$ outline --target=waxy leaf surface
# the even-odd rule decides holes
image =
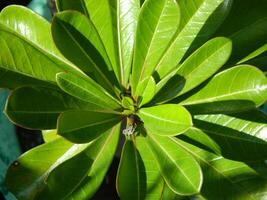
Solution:
[[[142,108],[140,109],[138,114],[141,119],[144,123],[144,127],[149,130],[150,130],[152,134],[165,135],[163,136],[177,135],[182,133],[192,126],[191,116],[190,114],[183,106],[174,104],[163,104],[165,105],[160,105],[146,108]]]

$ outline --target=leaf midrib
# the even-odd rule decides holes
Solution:
[[[108,119],[101,121],[95,122],[84,126],[80,126],[77,128],[69,129],[66,131],[63,130],[63,131],[60,132],[66,134],[69,133],[76,131],[80,131],[79,130],[95,126],[111,122],[115,121],[114,122],[118,120],[119,122],[119,119],[113,118],[109,119]]]
[[[97,65],[90,57],[86,52],[84,49],[73,36],[70,32],[64,25],[60,20],[58,21],[61,26],[69,36],[71,39],[77,46],[89,61],[93,64],[93,68],[100,74],[103,79],[107,83],[111,90],[113,90],[113,87],[111,83],[98,67]]]
[[[198,187],[197,189],[191,181],[189,177],[187,177],[183,170],[182,170],[169,154],[159,143],[152,135],[149,135],[152,139],[160,148],[164,153],[165,151],[165,153],[168,157],[174,164],[179,170],[188,181],[193,188],[197,191],[200,189]],[[172,137],[167,137],[170,138]],[[200,188],[200,185],[199,186]]]
[[[4,24],[0,23],[4,28],[3,30],[0,25],[0,32],[2,31],[14,36],[15,37],[25,42],[37,51],[41,53],[49,60],[53,63],[60,69],[62,69],[61,66],[56,63],[55,62],[51,57],[53,57],[57,59],[57,60],[61,62],[65,65],[70,67],[70,69],[80,71],[77,67],[69,62],[66,62],[66,61],[55,54],[52,54],[48,51],[42,47],[40,46],[36,43],[34,43],[22,35],[19,34],[15,31],[11,29]],[[31,78],[35,78],[37,77],[33,77]],[[15,71],[15,72],[19,73],[16,71]],[[29,74],[28,75],[29,77]]]
[[[170,137],[171,140],[184,149],[196,157],[211,168],[226,179],[227,180],[228,180],[239,192],[242,188],[236,184],[229,178],[218,170],[212,165],[207,161],[201,157],[193,151],[192,151],[185,146],[179,142],[178,143],[178,139],[175,139]],[[246,191],[245,191],[250,197],[252,196]],[[254,200],[254,197],[253,198]]]
[[[259,89],[257,88],[251,88],[253,89],[241,90],[242,91],[238,90],[238,91],[227,94],[217,96],[208,98],[204,98],[199,100],[192,101],[188,100],[190,101],[184,100],[186,101],[180,103],[183,105],[192,105],[202,103],[210,103],[219,101],[223,101],[225,100],[220,98],[222,98],[229,97],[240,94],[245,93],[251,92],[255,92],[258,93]],[[242,99],[230,99],[233,100],[244,100]],[[266,87],[267,89],[267,86]]]

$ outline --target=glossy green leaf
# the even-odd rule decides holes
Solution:
[[[241,110],[247,110],[260,105],[266,101],[267,97],[267,80],[263,73],[256,68],[251,66],[246,65],[242,65],[224,71],[216,75],[200,90],[181,102],[182,105],[192,106],[196,113],[225,112],[231,112]]]
[[[217,199],[221,200],[230,199],[241,200],[264,199],[266,196],[266,188],[267,182],[266,178],[262,177],[259,173],[244,163],[228,160],[196,147],[190,144],[177,139],[175,141],[177,145],[186,150],[196,158],[200,164],[203,172],[203,183],[202,188],[200,194],[206,199]]]
[[[198,1],[192,0],[194,1],[185,1],[191,6],[187,6],[183,9],[191,8],[190,17],[186,17],[186,21],[182,21],[181,23],[183,27],[182,29],[165,51],[163,55],[157,63],[156,72],[157,76],[161,79],[165,76],[177,66],[182,59],[186,52],[187,51],[197,35],[203,27],[205,23],[215,10],[222,4],[223,4],[224,0],[204,0]]]
[[[165,104],[163,105],[156,106],[145,108],[141,108],[139,111],[138,115],[144,123],[144,127],[154,134],[162,135],[166,136],[177,135],[182,133],[192,126],[192,122],[190,113],[183,107],[181,105],[171,104]]]
[[[38,15],[26,8],[18,6],[10,6],[3,10],[0,15],[0,44],[1,48],[0,55],[0,67],[13,73],[18,73],[20,77],[22,75],[33,78],[50,82],[55,82],[55,77],[56,73],[64,71],[71,71],[77,73],[77,69],[71,64],[63,58],[55,47],[51,35],[49,23]]]
[[[157,161],[154,156],[152,151],[150,149],[147,141],[145,137],[141,136],[142,137],[136,137],[136,148],[137,148],[141,158],[144,165],[144,171],[140,171],[140,176],[141,176],[145,177],[146,183],[146,185],[142,190],[145,194],[144,200],[150,200],[159,199],[157,200],[163,199],[162,196],[163,191],[165,186],[164,180],[161,175],[160,171],[157,165]]]
[[[180,147],[169,137],[156,136],[153,134],[149,134],[148,139],[149,145],[154,155],[157,160],[161,173],[165,181],[170,188],[176,193],[182,195],[190,195],[198,193],[200,191],[202,182],[202,173],[200,167],[194,158],[190,154]]]
[[[170,0],[147,0],[142,7],[140,13],[137,28],[135,48],[133,63],[132,78],[131,83],[133,96],[137,97],[142,96],[143,92],[142,90],[137,90],[139,82],[143,82],[144,86],[146,85],[155,68],[158,61],[161,56],[167,47],[168,47],[169,43],[176,32],[177,31],[180,19],[180,14],[178,5],[176,1]]]
[[[108,56],[109,57],[114,71],[116,76],[121,84],[121,69],[119,59],[118,39],[117,20],[117,1],[103,0],[96,1],[94,0],[81,0],[77,2],[73,3],[72,0],[59,0],[57,4],[60,11],[61,10],[77,10],[81,12],[90,18],[96,28],[101,39],[103,43]]]
[[[83,75],[79,76],[73,74],[67,73],[60,73],[58,74],[57,75],[57,81],[60,88],[71,95],[75,97],[84,101],[96,104],[102,108],[111,110],[112,109],[119,109],[120,107],[120,102],[113,97],[108,92],[92,79],[90,77],[84,76]]]
[[[117,191],[121,200],[143,200],[146,193],[146,177],[141,174],[146,171],[145,170],[143,162],[137,149],[133,141],[128,139],[125,142],[123,147],[117,174],[116,183]]]
[[[193,42],[190,46],[190,47],[187,51],[182,60],[186,58],[198,48],[207,41],[213,37],[214,37],[214,34],[222,24],[227,16],[228,16],[230,11],[231,11],[232,5],[234,0],[224,0],[212,13],[205,22],[199,32],[195,37]],[[183,31],[182,30],[194,15],[203,2],[205,1],[201,0],[195,0],[191,1],[185,0],[179,0],[179,5],[181,12],[181,23],[179,27],[179,31]],[[220,36],[222,35],[217,35]]]
[[[175,76],[171,73],[163,79],[157,84],[157,88],[158,92],[157,96],[155,97],[158,102],[165,101],[176,97],[185,93],[194,88],[206,80],[225,64],[229,57],[231,52],[231,42],[228,38],[219,37],[211,40],[206,43],[196,51],[179,66],[175,70]],[[161,86],[166,82],[166,78],[171,80],[164,86]]]
[[[119,56],[120,56],[121,76],[123,86],[127,87],[128,81],[130,76],[132,61],[133,50],[135,38],[136,29],[140,6],[140,4],[139,0],[117,0],[117,4],[118,32]]]
[[[51,129],[56,128],[57,118],[59,114],[65,111],[75,109],[100,109],[92,104],[88,104],[72,97],[64,93],[59,90],[41,87],[23,87],[12,91],[11,95],[9,96],[5,110],[5,112],[11,121],[21,126],[33,129]]]
[[[88,75],[110,92],[114,91],[114,86],[116,83],[116,78],[111,76],[111,72],[109,72],[105,60],[109,62],[107,63],[110,67],[110,63],[106,56],[104,47],[100,38],[94,26],[90,20],[86,17],[80,13],[75,11],[67,11],[56,14],[52,22],[52,32],[54,41],[57,46],[64,56],[74,63],[77,66]]]
[[[10,191],[15,194],[18,199],[23,200],[35,200],[36,196],[45,186],[45,180],[50,170],[55,166],[54,164],[58,159],[62,157],[67,150],[73,146],[71,143],[61,138],[53,141],[49,143],[46,143],[31,150],[24,154],[16,161],[9,167],[6,178],[6,184]]]
[[[57,130],[58,130],[58,134],[67,139],[75,143],[84,143],[89,142],[96,138],[102,134],[107,131],[115,125],[118,124],[122,117],[118,115],[88,111],[68,111],[63,113],[59,116]]]
[[[141,84],[146,82],[141,82],[143,83],[139,84],[138,89],[139,87],[143,88],[144,87],[143,91],[143,95],[142,96],[138,98],[139,107],[140,107],[150,102],[153,98],[155,94],[156,90],[156,84],[154,78],[151,76],[147,84],[143,84],[145,85]]]
[[[42,136],[45,143],[51,142],[60,137],[57,133],[57,130],[55,129],[51,129],[53,130],[42,130]]]
[[[120,124],[119,124],[115,126],[110,130],[111,131],[104,134],[98,139],[96,145],[94,149],[90,148],[88,152],[92,156],[93,162],[91,166],[91,168],[87,176],[81,183],[78,188],[70,195],[65,199],[70,200],[87,200],[91,198],[95,193],[98,189],[103,181],[107,172],[112,161],[117,148],[118,143],[120,134],[121,133],[120,128]]]

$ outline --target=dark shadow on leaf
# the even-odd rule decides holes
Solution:
[[[209,17],[200,31],[195,38],[193,42],[190,46],[182,60],[183,61],[198,48],[208,40],[212,38],[214,34],[221,25],[227,16],[229,12],[225,14],[225,2],[223,2]]]
[[[241,161],[251,161],[262,160],[267,159],[267,142],[263,140],[248,134],[230,128],[215,124],[195,119],[193,122],[195,127],[199,128],[204,132],[220,146],[222,156],[229,159]]]
[[[252,110],[251,110],[239,113],[228,114],[228,116],[235,117],[235,118],[245,120],[259,123],[263,123],[266,124],[267,122],[267,118],[266,114],[265,114],[259,110],[255,109],[254,109]]]
[[[210,152],[212,153],[216,153],[212,150],[213,149],[203,144],[191,137],[186,136],[188,135],[182,134],[177,136],[175,136],[179,139],[183,141],[191,144],[195,146],[197,146],[197,147]]]
[[[85,37],[74,27],[70,24],[58,19],[52,22],[57,25],[57,28],[64,26],[68,33],[72,35],[76,42],[82,50],[78,51],[74,51],[69,48],[77,49],[76,45],[73,41],[73,45],[71,42],[61,42],[65,34],[57,33],[62,35],[60,39],[56,36],[53,37],[57,47],[64,56],[78,67],[89,76],[93,74],[95,75],[91,77],[104,87],[107,88],[106,83],[104,83],[102,78],[99,73],[92,65],[95,64],[99,69],[109,80],[114,86],[118,86],[118,82],[116,80],[115,74],[111,71],[109,71],[107,65],[102,57],[98,51],[90,41]],[[56,33],[57,29],[55,27],[52,35],[57,35]],[[69,41],[68,37],[64,38]],[[84,51],[86,54],[88,55],[84,55]]]
[[[226,178],[224,174],[228,172],[218,171],[211,166],[216,166],[213,161],[208,163],[210,164],[202,163],[201,165],[204,177],[203,178],[203,183],[201,191],[202,196],[208,199],[224,200],[227,199],[240,199],[244,198],[244,199],[248,198],[249,193],[255,195],[253,199],[257,196],[261,200],[260,195],[266,192],[267,180],[252,171],[235,170],[235,173],[231,173],[234,175],[228,175]]]
[[[153,103],[157,103],[165,101],[168,101],[174,98],[182,90],[184,86],[186,81],[185,78],[177,74],[176,74],[165,84],[161,90],[157,93],[152,101]]]
[[[238,112],[246,111],[256,107],[255,103],[251,101],[247,100],[228,100],[224,101],[221,101],[206,103],[197,104],[193,105],[186,105],[185,107],[189,110],[191,114],[226,114]]]

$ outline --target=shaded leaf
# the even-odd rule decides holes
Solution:
[[[266,196],[266,192],[267,180],[259,175],[259,173],[254,170],[244,163],[228,160],[220,156],[215,155],[183,141],[176,139],[175,141],[177,145],[186,150],[196,158],[200,164],[203,172],[203,183],[202,188],[200,194],[206,199],[217,199],[222,200],[226,199],[247,200],[258,199],[262,199]]]
[[[83,75],[77,76],[73,74],[67,73],[61,73],[57,74],[57,82],[60,88],[64,91],[75,97],[84,101],[96,104],[100,107],[101,107],[108,110],[114,109],[118,109],[120,108],[119,101],[116,99],[97,83],[89,77]]]
[[[49,87],[56,88],[55,84],[54,84],[36,79],[29,76],[23,75],[19,73],[11,71],[12,70],[4,69],[4,68],[0,66],[0,88],[4,88],[13,89],[20,87],[29,86],[44,86]]]
[[[220,125],[218,125],[200,120],[194,120],[194,125],[198,128],[204,133],[205,133],[219,145],[221,150],[221,155],[227,158],[235,160],[244,161],[254,161],[263,160],[267,159],[267,142],[258,138],[242,132],[242,129],[239,131]]]
[[[139,111],[138,115],[144,123],[144,127],[149,130],[154,134],[162,135],[167,136],[173,135],[177,135],[182,133],[192,126],[191,116],[189,112],[183,107],[179,105],[171,104],[164,104],[166,105],[161,105],[145,108],[141,108]]]
[[[81,109],[81,108],[90,110],[99,109],[99,107],[97,107],[92,104],[80,101],[64,93],[59,90],[49,88],[41,87],[23,87],[12,91],[11,95],[9,96],[5,110],[5,112],[9,118],[12,122],[25,127],[33,129],[51,129],[56,128],[57,119],[59,114],[67,110],[77,109]]]
[[[228,37],[232,40],[233,44],[233,51],[230,59],[230,63],[235,63],[247,56],[252,52],[264,45],[267,41],[266,39],[267,33],[266,24],[267,26],[267,12],[266,14],[267,5],[265,0],[256,0],[252,1],[248,0],[234,0],[233,3],[232,8],[228,16],[215,35],[218,35]]]
[[[22,155],[22,156],[9,167],[6,177],[6,184],[10,191],[15,194],[18,199],[23,200],[34,200],[36,196],[45,186],[44,182],[51,168],[55,167],[54,163],[61,157],[62,157],[67,150],[74,145],[65,140],[61,138],[53,141],[49,143],[46,143],[35,148]]]
[[[116,78],[111,76],[111,72],[108,71],[108,68],[103,58],[105,58],[106,62],[110,67],[110,63],[105,52],[105,50],[101,40],[94,26],[90,20],[80,13],[75,11],[67,11],[56,14],[52,22],[52,32],[54,41],[57,46],[64,56],[74,63],[77,66],[88,75],[110,92],[114,92],[113,89],[116,83]]]
[[[100,186],[104,179],[107,172],[112,161],[117,148],[118,143],[120,134],[120,124],[119,124],[115,126],[110,130],[111,131],[104,134],[98,139],[97,140],[96,146],[94,148],[90,148],[88,152],[93,160],[90,171],[86,177],[81,183],[78,188],[70,195],[65,199],[70,200],[85,200],[89,199],[93,196]]]
[[[88,111],[68,111],[61,114],[58,120],[58,127],[57,125],[58,134],[67,139],[75,143],[84,143],[89,142],[93,140],[98,137],[105,132],[110,130],[114,125],[118,124],[122,117],[118,115],[103,113]]]
[[[142,176],[143,172],[145,172],[144,165],[141,158],[139,153],[133,141],[128,139],[127,139],[124,144],[117,174],[116,183],[117,191],[120,197],[120,199],[125,200],[140,200],[144,199],[145,194],[146,190],[146,176]]]

